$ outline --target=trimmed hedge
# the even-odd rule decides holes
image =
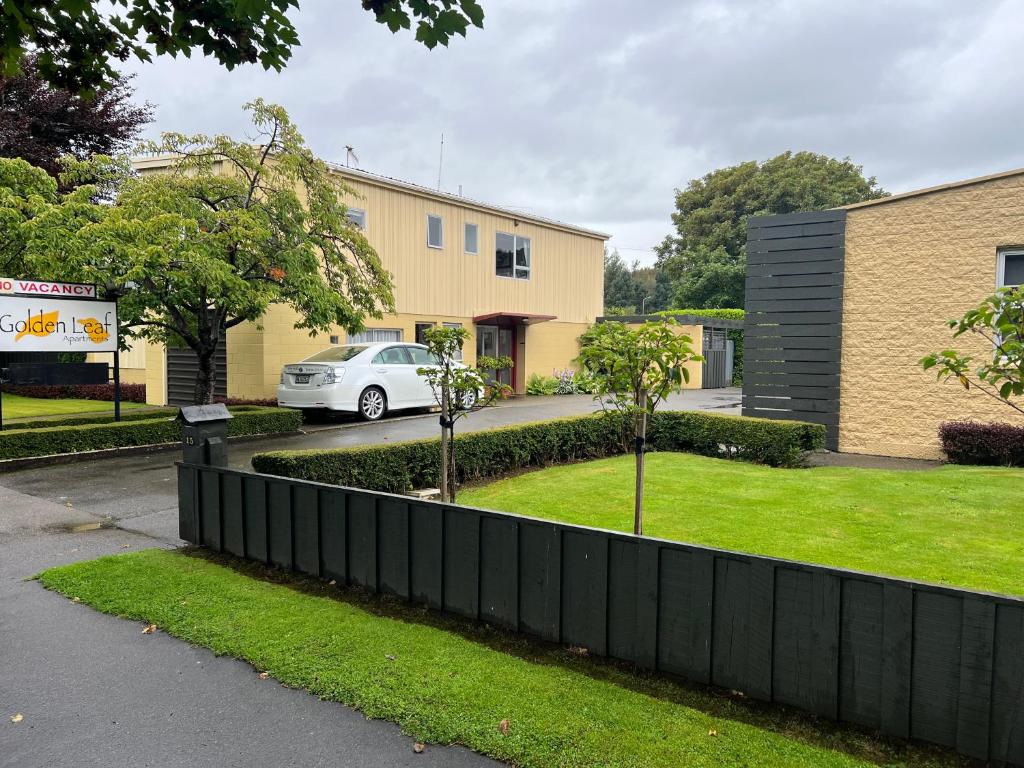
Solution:
[[[4,422],[3,430],[19,430],[36,429],[67,426],[114,423],[114,417],[112,411],[108,413],[67,417],[59,417],[29,421]],[[150,410],[123,410],[121,418],[122,422],[158,419],[159,418],[174,418],[178,412],[178,408],[162,408]]]
[[[943,450],[950,462],[960,464],[1010,466],[1017,467],[1024,466],[1024,426],[1017,426],[1006,423],[984,423],[968,421],[943,422],[938,430]]]
[[[116,448],[175,443],[181,440],[181,427],[173,417],[166,414],[161,416],[114,422],[12,429],[0,432],[0,459],[13,459],[45,456]],[[302,424],[302,412],[287,409],[243,406],[230,409],[234,418],[229,423],[229,437],[240,437],[298,431]]]
[[[113,402],[115,393],[113,383],[106,384],[82,385],[21,385],[5,384],[1,386],[3,392],[31,398],[46,399],[78,399]],[[121,383],[122,402],[130,402],[142,404],[146,404],[146,384],[129,384]]]
[[[621,417],[597,414],[527,424],[465,434],[456,438],[457,474],[460,483],[497,477],[524,469],[625,454],[629,441],[625,439]],[[798,466],[806,452],[823,446],[825,431],[820,425],[723,415],[697,411],[664,411],[653,414],[649,430],[649,448],[662,451],[686,451],[710,456],[734,458],[777,466]],[[251,461],[256,472],[379,491],[402,493],[416,488],[437,487],[439,480],[439,439],[426,439],[373,447],[269,452],[255,455]]]
[[[726,319],[743,320],[745,316],[745,309],[726,308],[706,309],[682,308],[684,309],[677,309],[665,310],[653,313],[659,316],[690,315]]]

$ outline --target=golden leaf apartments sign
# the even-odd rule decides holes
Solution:
[[[61,285],[73,289],[76,284],[44,283],[37,281],[9,281],[0,278],[0,285],[8,283],[22,283],[47,286],[36,295],[10,295],[0,290],[0,352],[112,352],[117,350],[117,310],[115,302],[74,299],[62,291]],[[90,288],[95,296],[94,286],[77,286],[81,288]],[[49,288],[57,288],[51,294]]]

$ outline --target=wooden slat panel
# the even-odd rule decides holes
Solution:
[[[463,511],[457,508],[446,508],[444,512],[444,605],[445,609],[463,616],[475,619],[479,617],[480,555],[480,514],[475,512]]]
[[[845,232],[845,220],[833,220],[822,222],[769,226],[748,226],[748,240],[766,240],[796,237],[800,238],[826,235],[841,234]]]
[[[198,519],[199,507],[197,500],[198,471],[188,466],[179,466],[177,479],[179,511],[179,537],[185,541],[194,544],[199,544],[199,523]]]
[[[346,540],[347,548],[346,558],[350,583],[376,591],[378,587],[377,554],[377,527],[376,502],[373,496],[350,492],[347,499],[346,510],[348,528]]]
[[[843,298],[843,285],[835,283],[828,285],[806,285],[795,287],[770,287],[764,286],[751,289],[755,297],[754,302],[783,301],[792,301],[796,300],[802,302],[809,299],[821,300]],[[747,309],[756,309],[748,304]]]
[[[482,619],[514,629],[518,628],[519,621],[518,610],[519,597],[518,592],[519,577],[518,524],[512,520],[484,517],[480,523],[480,615]]]
[[[712,646],[712,684],[746,692],[750,679],[749,670],[750,606],[750,567],[747,562],[728,557],[720,557],[715,560]]]
[[[822,211],[811,211],[781,214],[750,216],[746,221],[748,228],[756,229],[822,222],[845,221],[847,217],[847,211],[842,209],[831,209]]]
[[[573,530],[563,532],[562,573],[562,642],[586,648],[598,655],[607,655],[608,583],[608,552],[609,542],[607,538]]]
[[[640,541],[638,545],[636,568],[636,611],[634,649],[634,661],[643,667],[650,669],[657,669],[658,657],[658,623],[659,619],[658,604],[660,596],[659,585],[660,547],[657,543]]]
[[[776,362],[785,361],[794,362],[799,361],[836,363],[840,361],[841,351],[833,346],[829,348],[817,348],[805,349],[788,347],[784,348],[764,347],[758,346],[751,355],[744,355],[745,362]]]
[[[382,592],[408,598],[410,594],[409,549],[409,506],[406,502],[393,499],[381,499],[378,503],[378,566],[379,588]]]
[[[813,387],[839,387],[839,374],[831,374],[787,373],[781,372],[763,373],[755,371],[749,372],[744,371],[744,383],[749,380],[751,384],[759,384]]]
[[[638,629],[637,624],[637,599],[638,587],[637,583],[639,546],[636,542],[616,539],[609,542],[608,575],[608,617],[607,621],[608,647],[608,655],[622,660],[633,661],[637,654]]]
[[[805,287],[843,287],[843,272],[818,272],[809,274],[787,274],[758,276],[748,274],[745,284],[746,291],[768,289],[791,289]]]
[[[214,471],[202,469],[199,473],[199,494],[200,504],[199,525],[200,540],[201,544],[217,551],[222,551],[222,533],[220,487],[221,475]]]
[[[834,416],[834,402],[832,398],[813,399],[799,398],[743,397],[742,402],[743,407],[752,410],[776,410],[824,413]]]
[[[295,566],[297,570],[310,575],[320,576],[320,539],[319,502],[317,488],[310,486],[296,486],[293,491],[294,543]]]
[[[268,532],[269,528],[267,516],[267,482],[258,476],[245,477],[243,485],[245,525],[245,545],[247,556],[269,564]]]
[[[245,535],[242,490],[242,478],[237,475],[224,475],[222,481],[222,491],[221,495],[223,534],[223,550],[240,557],[245,557]]]
[[[715,563],[714,558],[703,552],[688,552],[666,547],[661,554],[659,593],[659,617],[658,668],[700,683],[710,683],[712,678],[711,665],[711,650]]]
[[[915,591],[911,691],[910,736],[952,747],[956,746],[958,701],[960,688],[962,600],[956,596],[922,591]]]
[[[753,259],[752,263],[761,263],[757,260],[768,254],[779,253],[799,253],[802,260],[809,260],[818,256],[808,257],[804,255],[809,251],[820,252],[824,254],[823,258],[833,258],[828,252],[834,249],[843,249],[845,237],[842,233],[816,236],[803,236],[774,239],[748,240],[747,247],[748,259]]]
[[[411,565],[410,571],[411,583],[411,594],[413,599],[424,603],[433,608],[440,609],[443,604],[443,586],[442,582],[444,555],[442,523],[442,515],[438,507],[415,505],[410,509],[410,540],[409,544]]]
[[[837,248],[834,257],[826,261],[805,262],[797,260],[789,262],[763,263],[757,264],[748,262],[747,271],[747,278],[756,277],[817,274],[842,274],[844,261],[841,253]]]
[[[756,313],[754,321],[764,313],[793,312],[823,312],[840,310],[842,305],[841,297],[817,298],[787,298],[767,297],[746,300],[746,313]]]
[[[982,760],[989,759],[989,738],[991,731],[991,722],[995,621],[995,605],[987,601],[965,598],[963,602],[963,621],[962,625],[960,687],[957,712],[958,720],[956,746],[960,753]]]
[[[552,642],[561,642],[561,528],[557,525],[523,521],[520,525],[520,624],[524,630]]]
[[[837,361],[815,361],[795,360],[782,362],[759,360],[753,360],[744,364],[745,372],[760,373],[803,374],[819,374],[836,375]]]
[[[267,506],[268,536],[268,558],[271,563],[285,569],[290,569],[294,567],[293,550],[293,539],[294,525],[292,517],[291,500],[292,484],[285,482],[272,481],[268,483]]]
[[[346,496],[344,492],[324,489],[319,491],[321,559],[322,557],[321,571],[323,576],[342,584],[348,583],[347,552]]]
[[[844,579],[842,591],[839,700],[838,719],[876,728],[880,727],[881,714],[884,613],[884,588],[882,584],[852,578]]]
[[[1024,607],[999,605],[996,610],[991,720],[991,759],[1024,766]]]

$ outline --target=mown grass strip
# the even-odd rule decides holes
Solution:
[[[792,766],[837,767],[881,765],[921,768],[958,765],[949,753],[878,740],[870,735],[774,708],[761,707],[572,654],[564,649],[540,645],[485,626],[447,620],[422,610],[241,564],[177,552],[149,550],[50,569],[37,577],[47,587],[105,612],[159,626],[160,630],[223,654],[244,659],[283,683],[357,708],[370,717],[395,721],[414,739],[435,743],[458,743],[518,766],[542,768],[577,766]]]

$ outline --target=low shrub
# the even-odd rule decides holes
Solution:
[[[3,428],[9,430],[21,430],[47,428],[63,426],[78,426],[92,424],[114,423],[114,417],[112,411],[108,413],[66,417],[60,417],[30,421],[6,422]],[[164,418],[172,418],[178,414],[178,408],[161,408],[163,409],[122,411],[121,422],[137,421]]]
[[[652,314],[660,316],[688,315],[726,319],[743,320],[745,316],[745,310],[732,308],[716,308],[712,309],[696,308],[685,308],[660,311]]]
[[[951,421],[940,424],[939,434],[943,450],[950,461],[957,464],[1014,466],[1024,466],[1024,426],[1017,426],[1006,423],[985,423],[969,421]]]
[[[0,433],[0,459],[14,459],[101,450],[114,448],[175,443],[181,439],[181,427],[173,417],[173,413],[161,412],[160,416],[125,420],[118,423],[106,422],[5,430]],[[231,409],[233,418],[229,423],[229,437],[239,437],[298,431],[302,424],[302,413],[289,409],[243,406]]]
[[[458,481],[462,483],[501,476],[522,469],[600,458],[625,453],[628,445],[621,416],[607,414],[594,414],[469,433],[456,438],[455,447]],[[648,440],[652,450],[685,451],[781,466],[799,465],[805,453],[824,444],[824,427],[807,423],[749,418],[694,411],[662,411],[652,416]],[[439,440],[428,439],[372,447],[270,452],[254,455],[252,465],[259,472],[338,485],[400,493],[416,488],[436,487],[439,480]]]
[[[537,396],[554,395],[558,388],[558,381],[552,376],[543,376],[534,372],[528,379],[526,387],[527,394]]]
[[[5,384],[1,386],[3,392],[31,398],[46,399],[79,399],[114,402],[114,386],[111,382],[107,384],[77,385],[19,385]],[[121,398],[123,402],[146,403],[146,384],[127,384],[121,383]]]

